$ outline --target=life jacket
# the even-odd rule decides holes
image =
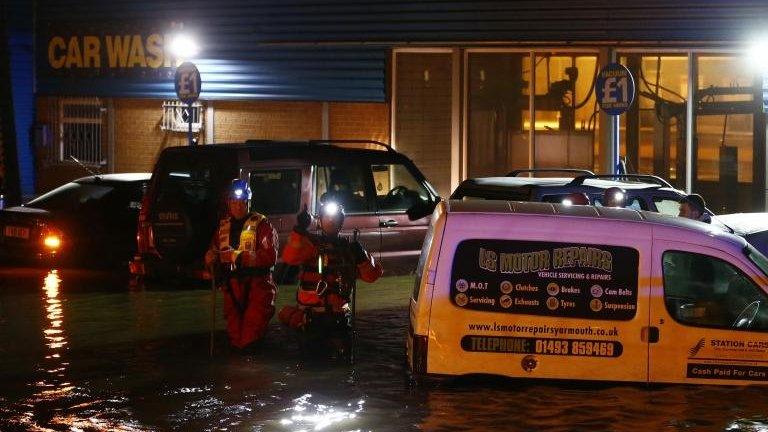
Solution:
[[[267,219],[264,215],[257,213],[251,213],[244,224],[239,237],[239,244],[234,253],[234,261],[237,262],[237,258],[242,252],[247,251],[255,252],[257,247],[257,241],[258,229],[261,223]],[[229,217],[220,219],[218,233],[218,244],[219,250],[226,249],[231,247],[230,242],[231,220]],[[231,270],[236,270],[236,266],[233,262]]]
[[[326,307],[335,312],[340,312],[349,300],[351,290],[357,276],[357,270],[349,241],[340,237],[338,238],[322,238],[316,245],[318,252],[317,257],[310,262],[303,264],[299,277],[300,284],[297,294],[297,300],[300,306],[309,307]]]

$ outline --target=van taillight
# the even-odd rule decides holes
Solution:
[[[427,374],[427,364],[428,342],[427,336],[423,336],[412,334],[412,338],[413,346],[412,350],[413,356],[412,372],[415,374]]]

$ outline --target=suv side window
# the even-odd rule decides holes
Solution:
[[[413,175],[404,164],[376,164],[371,166],[376,196],[377,207],[379,211],[390,212],[396,212],[405,211],[418,202],[427,203],[430,201],[430,195],[426,189]]]
[[[687,325],[727,329],[747,329],[764,331],[768,330],[768,307],[766,295],[754,282],[729,263],[713,257],[694,253],[677,251],[668,251],[663,254],[663,273],[665,302],[667,310],[674,319]]]
[[[335,166],[317,166],[315,190],[316,190],[316,205],[332,200],[337,202],[343,206],[347,214],[372,212],[369,189],[370,179],[370,171],[366,170],[364,165],[337,165]]]
[[[638,198],[633,198],[633,200],[623,207],[626,208],[636,210],[644,210],[647,208],[642,201]],[[593,204],[598,207],[602,207],[603,206],[601,198],[595,199]]]
[[[250,185],[252,193],[251,209],[266,215],[295,214],[299,212],[301,184],[301,171],[297,169],[274,169],[254,171],[250,173]]]
[[[654,198],[654,203],[659,213],[674,216],[678,216],[679,214],[680,205],[679,201],[667,198]]]

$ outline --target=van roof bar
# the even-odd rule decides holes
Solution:
[[[665,180],[655,175],[631,174],[595,174],[591,175],[583,175],[575,178],[568,184],[572,186],[582,185],[585,180],[594,179],[610,179],[632,181],[638,181],[655,184],[661,187],[674,188],[672,185]]]
[[[558,168],[541,168],[537,169],[520,169],[514,170],[506,174],[507,177],[516,177],[521,174],[528,173],[534,173],[550,172],[555,173],[559,172],[566,173],[586,175],[596,175],[592,171],[584,169]]]

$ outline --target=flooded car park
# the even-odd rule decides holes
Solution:
[[[220,309],[215,355],[208,357],[211,291],[176,287],[144,289],[129,286],[122,276],[70,270],[0,269],[0,431],[54,431],[245,430],[282,431],[319,430],[342,431],[365,430],[486,430],[497,427],[507,430],[579,430],[763,430],[768,427],[768,395],[760,387],[658,386],[515,380],[481,376],[417,385],[407,378],[404,349],[408,318],[407,303],[413,282],[411,277],[389,277],[374,285],[360,284],[358,362],[353,366],[333,362],[301,361],[291,333],[273,322],[262,346],[250,356],[231,353],[226,348]],[[293,300],[294,287],[284,286],[278,297],[278,307]]]

